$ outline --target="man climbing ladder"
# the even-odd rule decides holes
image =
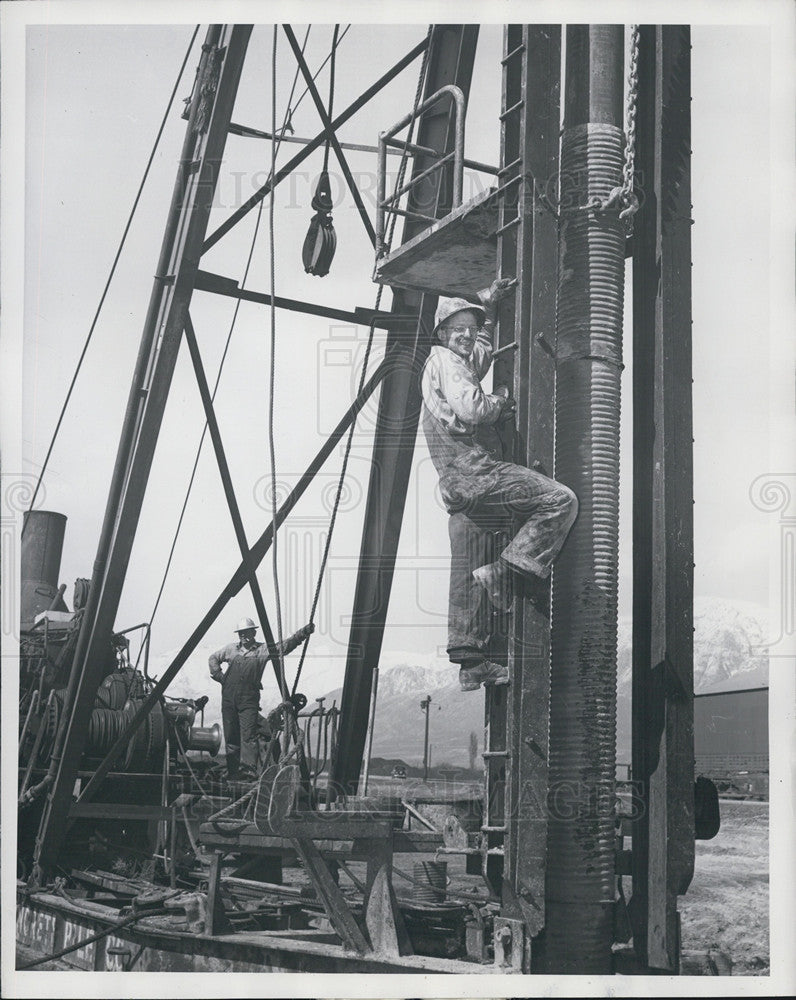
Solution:
[[[508,668],[488,660],[489,616],[484,597],[497,609],[509,610],[515,577],[529,581],[546,579],[577,515],[577,498],[569,488],[534,470],[505,461],[497,425],[512,415],[515,404],[504,387],[490,394],[480,386],[492,362],[492,335],[498,301],[511,292],[514,280],[496,279],[489,288],[478,293],[479,306],[460,298],[440,298],[435,318],[434,336],[436,340],[422,372],[423,427],[432,460],[439,475],[441,495],[450,517],[451,567],[449,599],[448,656],[459,665],[461,690],[475,690],[483,683],[507,683]],[[487,556],[490,532],[509,526],[513,517],[520,527],[496,559]]]

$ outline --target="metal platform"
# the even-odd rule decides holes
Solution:
[[[461,206],[391,253],[377,261],[373,281],[395,287],[413,289],[431,293],[471,298],[479,290],[488,286],[495,276],[499,202],[497,189],[491,188]]]

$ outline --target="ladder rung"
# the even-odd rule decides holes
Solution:
[[[522,108],[525,104],[524,100],[520,100],[505,111],[501,113],[499,117],[501,121],[505,120],[509,115]]]
[[[494,193],[494,197],[502,197],[509,188],[519,183],[523,180],[523,175],[518,174],[507,181],[496,189]]]
[[[498,170],[498,176],[502,176],[506,174],[511,172],[514,168],[521,164],[522,157],[518,157],[510,163]]]
[[[506,750],[497,750],[493,751],[485,751],[481,754],[483,758],[496,758],[501,757],[506,758],[509,756],[509,752]]]
[[[511,51],[503,58],[501,60],[501,64],[505,66],[509,61],[517,55],[525,51],[525,45],[526,44],[522,43]]]
[[[503,825],[497,826],[490,826],[486,825],[481,827],[481,832],[486,833],[503,833],[507,832],[507,826]]]
[[[487,856],[504,856],[505,852],[503,847],[498,847],[494,848],[491,848],[486,851]]]
[[[496,234],[498,236],[502,235],[503,233],[519,224],[521,220],[521,216],[516,216],[507,223],[497,229]]]

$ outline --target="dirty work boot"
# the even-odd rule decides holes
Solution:
[[[460,687],[462,691],[470,691],[478,689],[482,683],[486,685],[497,684],[509,684],[508,666],[498,664],[488,660],[484,660],[478,664],[460,667],[459,675]]]
[[[504,563],[498,561],[479,567],[472,572],[473,578],[484,588],[492,605],[502,611],[508,611],[511,606],[512,595],[511,590],[511,572]]]

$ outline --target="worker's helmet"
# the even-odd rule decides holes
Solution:
[[[246,617],[240,620],[235,630],[234,631],[238,633],[247,630],[256,630],[258,626],[255,623],[251,618]]]
[[[475,312],[479,317],[479,323],[483,324],[485,317],[485,311],[481,305],[472,303],[463,298],[457,297],[440,297],[435,315],[433,337],[436,338],[440,327],[448,318],[458,312],[469,310]]]

